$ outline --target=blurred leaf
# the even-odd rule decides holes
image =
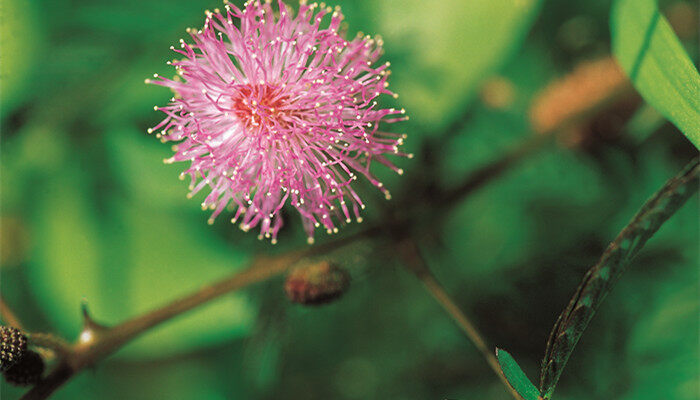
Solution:
[[[600,178],[585,159],[573,152],[561,149],[547,149],[528,159],[516,168],[507,172],[496,182],[472,194],[469,199],[456,207],[445,222],[442,237],[447,251],[440,251],[434,264],[461,266],[455,270],[471,282],[481,274],[491,273],[518,263],[530,254],[543,250],[544,242],[533,240],[532,235],[542,225],[541,218],[532,212],[532,205],[544,196],[571,203],[572,199],[583,205],[595,204],[602,195]],[[498,159],[506,152],[511,151],[527,138],[529,127],[527,116],[531,98],[557,69],[547,60],[546,49],[540,45],[528,43],[521,53],[503,69],[501,78],[511,83],[514,93],[513,104],[506,110],[495,110],[483,104],[475,104],[463,127],[440,145],[436,162],[440,163],[435,181],[443,187],[456,187],[471,172]],[[566,229],[556,235],[557,239],[577,241],[576,232]],[[547,247],[561,244],[546,243]]]
[[[648,102],[680,129],[696,147],[700,146],[700,76],[668,22],[660,13],[655,0],[617,0],[612,8],[611,23],[613,52],[636,88],[644,98]]]
[[[172,92],[161,88],[156,88],[143,82],[144,78],[152,75],[154,68],[162,63],[161,59],[169,55],[169,51],[164,51],[160,58],[144,56],[129,63],[129,68],[112,77],[113,82],[105,106],[96,113],[95,118],[100,124],[110,128],[127,125],[136,122],[144,124],[138,127],[138,133],[145,133],[147,128],[161,118],[161,113],[153,110],[153,105],[167,103],[168,95],[172,96]],[[166,76],[173,73],[173,69],[167,66],[162,71]],[[150,142],[157,142],[154,136],[150,136]],[[129,116],[128,120],[123,119],[125,115]],[[160,67],[155,72],[162,72]],[[144,121],[152,121],[150,124]]]
[[[165,8],[162,3],[155,1],[129,0],[123,0],[117,3],[88,1],[73,10],[70,20],[73,24],[90,29],[101,34],[118,36],[124,40],[150,45],[166,39],[170,43],[174,43],[184,34],[185,27],[192,26],[201,26],[204,22],[204,9],[222,2],[214,2],[183,0],[171,0]],[[240,4],[239,0],[231,3]],[[162,49],[165,54],[167,47]],[[179,36],[173,38],[174,33]]]
[[[36,233],[36,247],[28,273],[29,282],[41,305],[60,333],[69,338],[75,337],[81,326],[79,307],[81,299],[86,299],[95,318],[107,324],[113,324],[150,310],[234,272],[250,259],[246,250],[229,246],[214,235],[206,224],[137,203],[118,201],[116,205],[98,211],[90,200],[86,175],[71,167],[63,170],[65,175],[49,180],[42,189],[42,198],[35,211],[33,229]],[[235,293],[167,323],[138,339],[119,354],[128,356],[153,357],[178,353],[231,340],[248,332],[253,314],[244,294]]]
[[[25,198],[26,192],[33,188],[32,184],[35,177],[58,172],[57,166],[63,165],[69,154],[67,135],[61,130],[40,125],[28,125],[22,127],[16,135],[3,140],[0,150],[0,176],[0,205],[4,212],[11,210],[20,209],[33,205],[36,199],[32,198]]]
[[[631,261],[660,227],[668,219],[692,196],[697,192],[700,172],[700,159],[696,158],[688,164],[679,175],[671,179],[653,196],[646,202],[632,220],[609,246],[599,260],[585,275],[583,280],[566,308],[559,317],[552,330],[548,341],[541,373],[540,389],[545,399],[550,399],[566,364],[583,332],[590,322],[597,309]]]
[[[510,354],[506,351],[501,349],[497,349],[496,354],[502,371],[512,388],[526,400],[538,400],[540,393],[534,385],[528,378]]]
[[[105,144],[108,153],[110,168],[115,172],[115,176],[130,198],[137,202],[160,208],[187,208],[195,211],[199,209],[199,203],[194,200],[189,200],[185,197],[189,191],[186,183],[177,179],[184,167],[184,163],[173,165],[165,165],[162,160],[172,155],[171,146],[162,143],[154,137],[130,128],[117,128],[110,131],[104,135]]]
[[[538,242],[534,236],[542,225],[541,216],[533,213],[533,204],[548,199],[561,203],[566,200],[570,207],[574,204],[589,207],[596,205],[601,195],[601,183],[593,170],[573,153],[561,150],[544,151],[501,177],[498,182],[472,194],[468,200],[457,206],[446,220],[442,233],[443,242],[447,250],[441,257],[451,257],[451,261],[443,259],[436,264],[462,266],[458,269],[464,274],[465,279],[475,279],[481,274],[490,274],[501,269],[515,266],[529,255],[554,246],[565,246],[580,239],[577,232],[566,229],[567,224],[563,222],[563,231],[558,231],[554,241]],[[463,178],[460,170],[455,168],[442,176],[459,183]],[[460,135],[460,144],[462,136],[472,138],[470,143],[479,143],[474,137],[480,133],[482,128],[475,124],[469,135]],[[499,145],[500,139],[494,139],[495,146],[510,148],[514,146]],[[487,138],[482,138],[481,146],[486,147]],[[483,126],[496,127],[496,121]],[[593,217],[588,216],[587,221],[596,221]],[[471,160],[464,160],[465,164],[471,164]],[[561,221],[557,219],[548,225]]]
[[[378,18],[377,33],[384,37],[387,58],[393,63],[394,74],[391,79],[392,87],[400,96],[399,101],[418,124],[433,128],[450,120],[447,116],[457,113],[474,93],[480,81],[501,65],[503,61],[523,40],[536,15],[540,5],[540,0],[496,0],[492,1],[470,0],[450,0],[427,3],[421,0],[383,0],[372,2],[372,14]]]
[[[634,139],[637,144],[641,143],[646,140],[662,126],[665,122],[664,117],[655,109],[648,105],[644,105],[631,117],[625,127],[625,133]]]
[[[148,311],[235,272],[249,261],[249,249],[229,246],[215,236],[208,225],[203,220],[178,218],[176,213],[167,213],[146,207],[130,204],[115,213],[125,229],[122,233],[121,226],[114,240],[124,240],[125,248],[130,254],[130,264],[125,266],[110,262],[109,268],[115,269],[124,268],[122,284],[127,285],[129,295],[127,299],[118,294],[130,309],[129,316],[137,315]],[[166,355],[227,342],[247,334],[250,330],[254,315],[254,309],[243,292],[226,296],[220,300],[209,303],[150,331],[148,336],[125,348],[121,355],[142,357]]]
[[[0,46],[0,78],[2,82],[2,106],[1,113],[4,117],[14,105],[27,95],[21,91],[29,79],[34,68],[36,59],[39,53],[40,36],[43,32],[43,22],[37,20],[37,14],[33,8],[31,2],[24,0],[4,0],[0,5],[0,11],[3,15],[0,19],[0,37],[2,37],[2,46]]]
[[[623,400],[652,400],[664,398],[679,400],[696,400],[700,389],[700,373],[697,359],[700,306],[698,299],[698,280],[697,268],[688,268],[693,273],[679,275],[679,279],[669,282],[661,296],[657,295],[654,303],[640,317],[625,349],[630,353],[628,362],[636,367],[632,372],[634,384]],[[688,282],[696,283],[688,286]]]

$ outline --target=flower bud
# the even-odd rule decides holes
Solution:
[[[288,298],[293,302],[308,305],[318,305],[328,303],[340,297],[347,289],[350,283],[350,275],[345,269],[335,264],[325,261],[304,264],[294,269],[288,276],[285,283],[285,290]]]
[[[0,326],[0,371],[6,371],[19,361],[27,350],[27,338],[19,329],[12,327]]]
[[[35,384],[40,380],[44,370],[44,362],[39,354],[31,350],[25,352],[22,358],[7,370],[3,372],[5,380],[9,383],[16,386],[27,386]]]

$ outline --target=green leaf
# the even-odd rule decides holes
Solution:
[[[635,87],[645,100],[680,129],[696,147],[700,146],[700,76],[666,19],[660,14],[655,0],[617,0],[612,8],[611,23],[613,52]]]
[[[536,400],[540,399],[540,394],[538,390],[525,374],[511,355],[503,349],[497,349],[496,353],[502,372],[513,389],[525,400]]]
[[[378,18],[376,32],[382,35],[386,44],[387,58],[392,64],[391,88],[400,94],[399,102],[417,123],[428,126],[435,130],[435,125],[450,120],[445,115],[457,113],[474,93],[479,83],[503,62],[523,40],[539,9],[540,0],[449,0],[427,3],[422,0],[383,0],[371,2],[370,14]]]
[[[698,176],[700,176],[700,158],[696,158],[689,163],[680,174],[668,180],[665,185],[644,204],[634,217],[607,248],[596,264],[587,271],[582,281],[567,306],[558,318],[549,336],[540,377],[540,390],[545,399],[550,399],[561,375],[577,343],[599,307],[632,260],[657,231],[698,189]]]
[[[199,202],[187,199],[188,183],[177,179],[184,167],[180,164],[173,165],[163,164],[162,159],[172,156],[171,145],[162,143],[154,137],[132,128],[125,127],[110,130],[104,136],[109,165],[128,197],[134,201],[154,207],[195,211],[199,209]],[[206,220],[206,214],[202,212],[202,220]]]

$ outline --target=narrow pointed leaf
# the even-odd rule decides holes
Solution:
[[[496,349],[496,355],[501,369],[508,382],[515,391],[525,400],[536,400],[540,399],[540,393],[533,383],[528,378],[511,355],[507,351],[500,349]]]
[[[568,305],[559,317],[552,330],[548,341],[540,376],[540,391],[545,399],[550,399],[564,368],[578,341],[600,305],[631,261],[665,221],[671,217],[698,189],[698,178],[700,174],[700,158],[696,158],[687,165],[679,175],[671,179],[653,196],[646,202],[630,222],[607,248],[597,263],[587,272]]]

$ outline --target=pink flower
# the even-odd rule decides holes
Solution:
[[[165,119],[148,132],[161,131],[158,135],[164,141],[176,141],[175,155],[164,162],[190,161],[190,167],[181,174],[181,180],[189,175],[191,182],[189,198],[207,186],[211,189],[201,208],[214,210],[209,223],[229,205],[235,212],[232,222],[240,220],[243,231],[260,225],[260,237],[271,237],[273,244],[283,223],[279,210],[288,202],[298,209],[311,244],[315,227],[323,226],[329,233],[337,232],[337,219],[349,223],[352,217],[361,222],[360,210],[365,206],[351,184],[360,174],[390,198],[389,191],[370,172],[370,165],[374,160],[400,173],[404,172],[389,161],[385,154],[409,156],[398,149],[406,136],[380,131],[380,122],[389,123],[407,119],[403,110],[378,108],[376,98],[382,94],[397,96],[388,90],[389,63],[374,65],[381,53],[382,39],[361,35],[349,41],[338,31],[343,17],[339,10],[301,2],[297,15],[280,0],[277,12],[269,2],[248,1],[242,9],[226,3],[225,13],[207,11],[203,30],[188,30],[195,44],[180,41],[181,50],[170,47],[185,58],[171,62],[179,75],[172,80],[155,75],[157,79],[146,82],[169,87],[176,93],[168,106],[154,108],[165,113]]]

